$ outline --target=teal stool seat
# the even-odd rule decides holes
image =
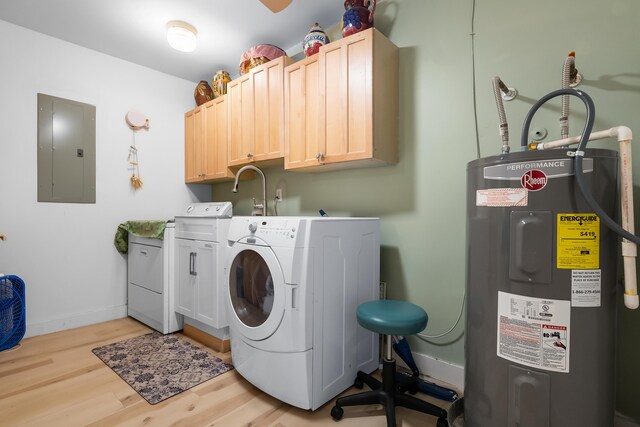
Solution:
[[[385,335],[400,336],[412,335],[420,332],[425,329],[428,321],[428,316],[424,309],[414,304],[403,301],[391,300],[377,300],[363,303],[358,306],[356,313],[357,319],[359,324],[366,329]]]
[[[361,389],[366,384],[371,390],[339,397],[331,411],[331,416],[336,422],[343,418],[344,412],[343,407],[376,404],[381,404],[384,408],[388,427],[396,427],[395,407],[400,406],[437,417],[436,427],[448,427],[447,412],[440,407],[411,395],[417,391],[417,375],[396,382],[396,363],[392,353],[392,341],[394,336],[404,336],[417,334],[426,328],[428,317],[424,309],[414,304],[403,301],[393,300],[375,300],[362,303],[357,307],[356,314],[358,324],[366,329],[384,336],[384,345],[385,349],[382,364],[382,382],[367,372],[358,371],[354,382],[354,386]]]

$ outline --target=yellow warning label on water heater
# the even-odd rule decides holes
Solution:
[[[599,269],[600,230],[600,221],[597,215],[590,213],[561,213],[557,215],[557,269]]]

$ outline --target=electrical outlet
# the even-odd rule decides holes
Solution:
[[[275,199],[278,201],[282,201],[283,199],[283,192],[281,188],[277,188],[275,194]]]
[[[387,287],[387,283],[383,281],[381,281],[379,287],[379,299],[383,300],[386,299]]]

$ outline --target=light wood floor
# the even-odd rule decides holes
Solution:
[[[91,352],[92,348],[151,332],[149,328],[131,318],[127,318],[23,340],[18,348],[0,352],[0,426],[209,426],[296,427],[300,426],[363,427],[386,426],[384,413],[379,405],[345,408],[344,418],[337,424],[329,416],[333,400],[313,412],[299,409],[279,401],[254,387],[233,370],[155,405],[150,405]],[[427,427],[436,426],[433,417],[398,407],[397,414],[398,427]],[[213,354],[226,360],[230,359],[230,353],[221,354],[211,350]],[[430,400],[442,407],[448,407],[446,402]],[[354,387],[344,394],[359,392]]]

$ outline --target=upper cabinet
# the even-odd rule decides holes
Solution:
[[[204,137],[203,128],[203,108],[201,106],[185,113],[185,183],[202,182],[202,167],[201,154]]]
[[[319,162],[320,153],[323,149],[320,140],[320,119],[321,101],[319,89],[319,55],[316,54],[287,67],[284,74],[285,82],[285,168],[290,169],[317,166]]]
[[[372,166],[398,163],[398,75],[399,55],[398,48],[376,29],[372,28],[321,47],[318,54],[285,68],[285,169],[320,171],[353,166]]]
[[[227,84],[229,108],[228,129],[228,166],[239,166],[256,162],[264,163],[271,160],[282,159],[284,150],[284,121],[283,78],[284,68],[293,62],[289,57],[283,56],[254,68],[248,73]]]
[[[224,179],[231,179],[235,176],[228,168],[227,160],[228,138],[228,121],[227,96],[221,96],[198,107],[185,114],[185,183],[199,183]]]
[[[230,169],[253,163],[261,165],[281,164],[283,157],[285,170],[325,171],[343,168],[393,164],[398,162],[398,83],[399,49],[376,29],[371,28],[321,47],[318,54],[294,63],[289,57],[281,57],[254,68],[248,73],[228,83],[226,95],[215,99],[185,114],[185,182],[204,182],[235,177]]]

